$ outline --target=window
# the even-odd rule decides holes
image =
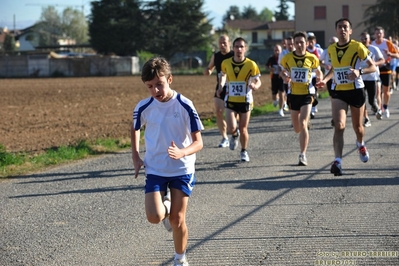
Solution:
[[[258,43],[258,36],[257,32],[252,32],[252,43]]]
[[[342,17],[345,18],[349,18],[349,6],[347,5],[343,5],[342,8]]]
[[[326,6],[315,6],[314,9],[314,18],[315,20],[320,19],[326,19]]]

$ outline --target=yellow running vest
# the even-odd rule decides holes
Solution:
[[[281,66],[289,72],[291,80],[291,87],[289,93],[296,95],[302,95],[315,94],[315,89],[311,82],[312,82],[312,75],[313,69],[317,69],[319,65],[319,59],[313,54],[307,52],[302,56],[297,56],[294,52],[290,52],[283,57],[281,61]]]
[[[362,43],[352,40],[344,46],[339,46],[338,43],[333,44],[328,47],[328,53],[330,57],[333,70],[333,81],[332,90],[341,91],[352,90],[365,87],[363,81],[360,74],[360,77],[354,80],[348,80],[347,76],[350,69],[359,69],[361,61],[367,59],[369,51]]]
[[[260,70],[255,62],[247,58],[241,63],[237,63],[233,61],[233,58],[223,60],[221,67],[221,71],[227,75],[227,88],[225,101],[239,103],[253,102],[252,90],[248,88],[248,86],[253,78],[260,76]]]

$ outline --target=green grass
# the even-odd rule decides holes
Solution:
[[[86,158],[97,155],[116,152],[130,147],[130,141],[118,139],[99,139],[92,143],[83,140],[74,146],[62,146],[48,149],[38,154],[23,152],[17,152],[15,153],[6,151],[4,146],[0,144],[0,178],[3,178],[25,174],[34,171],[40,170],[48,167]]]
[[[4,146],[0,143],[0,178],[4,178],[21,175],[36,171],[45,169],[45,168],[86,158],[97,155],[116,152],[123,150],[125,150],[130,147],[130,139],[99,139],[91,143],[87,141],[82,141],[73,146],[62,146],[48,149],[38,154],[23,152],[7,152]],[[267,104],[261,107],[257,107],[252,110],[252,116],[256,116],[277,111],[277,107],[275,107],[271,104]],[[212,118],[205,119],[201,120],[205,128],[212,128],[216,127],[216,120],[213,116]]]

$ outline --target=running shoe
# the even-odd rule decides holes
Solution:
[[[234,136],[232,135],[229,142],[229,146],[230,150],[235,150],[238,146],[238,142],[240,135],[240,133],[238,129],[237,128],[236,135],[237,136]]]
[[[287,112],[289,111],[289,107],[285,102],[284,105],[283,109],[286,113]]]
[[[179,260],[175,259],[174,262],[174,266],[189,266],[189,263],[188,263],[187,259]]]
[[[369,160],[369,154],[367,150],[366,146],[362,146],[358,149],[360,160],[365,163]]]
[[[315,118],[315,113],[312,111],[310,114],[310,118],[313,119]]]
[[[301,154],[300,153],[299,158],[298,166],[306,166],[308,165],[306,156],[305,154]]]
[[[378,107],[376,105],[372,105],[374,106],[371,106],[371,109],[374,114],[376,114],[378,111]]]
[[[385,117],[388,118],[390,117],[390,113],[389,109],[385,109],[384,112]]]
[[[377,113],[376,114],[376,118],[379,120],[381,120],[383,115],[383,113],[381,109],[378,109]]]
[[[163,203],[167,211],[165,219],[162,221],[165,228],[168,232],[172,232],[172,228],[170,224],[169,217],[170,213],[171,203],[170,191],[171,190],[167,189],[167,192],[165,196],[164,195],[164,199]]]
[[[364,121],[364,127],[370,127],[371,125],[371,123],[369,119],[367,118],[365,118]]]
[[[220,148],[224,148],[229,146],[229,140],[227,138],[223,138],[221,142],[218,146]]]
[[[285,115],[283,109],[280,109],[279,111],[279,115],[282,117],[286,116]]]
[[[240,153],[240,157],[242,162],[248,162],[251,160],[249,159],[248,152],[246,151],[244,151]]]
[[[278,100],[274,100],[273,102],[273,106],[276,107],[278,104]]]
[[[342,168],[341,163],[337,162],[339,161],[334,161],[332,165],[331,166],[330,172],[334,174],[334,176],[342,176]]]

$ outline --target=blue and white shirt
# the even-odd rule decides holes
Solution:
[[[146,148],[144,159],[144,163],[146,174],[152,174],[167,177],[169,177],[195,173],[195,166],[196,154],[186,156],[178,160],[170,158],[167,151],[173,140],[178,148],[183,148],[189,146],[192,142],[191,134],[204,129],[201,121],[192,101],[180,94],[174,92],[173,98],[166,102],[160,102],[152,97],[141,100],[134,109],[133,116],[134,129],[139,131],[145,124],[145,133],[144,133]]]

